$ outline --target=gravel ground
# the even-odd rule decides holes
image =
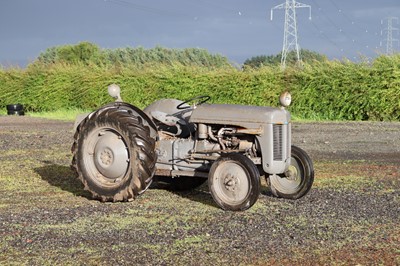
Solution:
[[[293,125],[293,143],[305,148],[311,154],[315,160],[365,160],[373,162],[390,163],[395,163],[400,164],[400,123],[370,122],[347,122],[343,123],[337,122],[323,122],[321,123],[299,123]]]
[[[73,123],[26,117],[0,116],[0,158],[2,167],[0,174],[0,265],[53,265],[59,263],[66,265],[125,265],[129,264],[146,265],[338,265],[400,265],[400,201],[400,123],[362,122],[351,122],[293,123],[293,143],[305,149],[311,156],[315,164],[316,176],[314,187],[308,195],[296,201],[273,198],[265,186],[258,201],[250,210],[243,212],[228,212],[218,209],[213,202],[206,186],[194,191],[178,193],[159,189],[151,189],[131,203],[104,204],[91,199],[74,178],[69,166]]]

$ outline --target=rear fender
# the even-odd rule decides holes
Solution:
[[[74,125],[73,132],[76,132],[77,129],[84,119],[89,116],[96,112],[105,110],[111,108],[115,108],[119,109],[126,110],[136,116],[140,116],[146,122],[147,126],[149,126],[151,132],[150,136],[156,139],[158,138],[158,134],[157,129],[154,123],[148,116],[148,115],[141,110],[139,108],[128,103],[122,102],[115,102],[103,106],[96,110],[96,111],[89,113],[81,114],[77,115]]]

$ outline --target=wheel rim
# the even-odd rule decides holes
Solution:
[[[89,173],[93,177],[95,181],[104,186],[113,186],[121,182],[126,175],[129,165],[129,155],[128,148],[124,139],[118,132],[110,128],[100,128],[93,131],[88,135],[86,148],[84,150],[84,162]]]
[[[229,161],[231,162],[223,162],[214,173],[213,181],[215,194],[224,202],[228,204],[233,205],[239,204],[246,200],[248,194],[250,189],[250,185],[247,173],[244,168],[235,162]]]
[[[287,172],[283,175],[282,176],[274,175],[271,176],[271,182],[274,187],[279,191],[285,194],[289,194],[296,193],[301,187],[304,177],[304,168],[297,158],[292,156],[291,159],[291,163]]]

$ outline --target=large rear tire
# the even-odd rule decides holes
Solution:
[[[269,183],[272,194],[278,197],[289,199],[296,199],[300,198],[308,193],[312,186],[314,179],[314,171],[313,164],[311,159],[305,151],[300,148],[296,146],[291,146],[291,164],[288,170],[285,174],[279,175],[271,175],[269,178]]]
[[[132,200],[138,195],[142,193],[150,186],[155,170],[156,159],[155,146],[155,139],[151,137],[151,131],[145,120],[139,115],[126,109],[111,106],[107,106],[96,111],[84,119],[78,127],[74,137],[74,143],[72,147],[73,159],[71,165],[84,185],[85,189],[92,193],[93,197],[103,201],[127,201]]]
[[[258,198],[260,193],[260,175],[258,170],[254,163],[248,158],[241,154],[235,153],[224,155],[214,162],[210,170],[208,179],[209,189],[214,200],[223,210],[242,211],[247,209],[254,205]]]

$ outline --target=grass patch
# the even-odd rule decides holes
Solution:
[[[316,178],[314,183],[314,187],[321,188],[327,188],[337,190],[342,190],[363,191],[368,188],[377,187],[377,181],[375,178],[359,176],[347,175],[349,176],[337,176],[334,178]]]
[[[63,121],[74,121],[78,115],[92,112],[93,110],[77,108],[72,108],[68,109],[64,108],[65,109],[61,109],[50,111],[36,111],[38,112],[25,111],[25,115],[30,117],[34,117],[41,118],[58,120]],[[7,115],[7,111],[2,109],[0,111],[0,116],[5,116]]]
[[[50,111],[36,112],[28,113],[29,116],[34,117],[44,118],[57,120],[68,121],[73,121],[75,120],[77,115],[90,112],[92,111],[75,108],[76,109],[62,109],[54,111]]]
[[[41,118],[58,120],[63,121],[75,121],[76,117],[81,114],[84,114],[92,112],[94,110],[74,109],[62,109],[60,110],[52,111],[32,112],[26,113],[27,116]],[[292,115],[292,121],[303,123],[312,122],[317,122],[332,121],[319,117],[307,118],[307,119],[294,115]],[[0,115],[6,115],[6,112],[0,112]],[[100,105],[95,108],[100,108],[101,106]]]
[[[365,191],[371,189],[377,190],[376,189],[388,191],[393,190],[393,187],[398,187],[400,176],[400,166],[389,164],[374,164],[369,162],[359,161],[326,162],[320,162],[316,161],[314,167],[315,165],[316,179],[315,177],[314,187],[321,188],[328,188],[338,190],[342,190]]]

